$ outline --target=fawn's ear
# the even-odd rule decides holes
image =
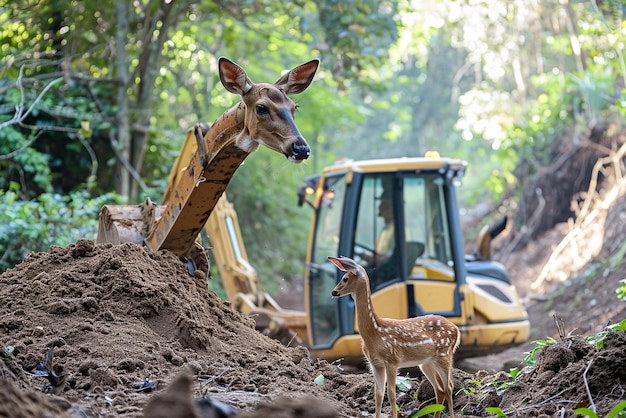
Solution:
[[[343,266],[338,258],[332,257],[333,256],[329,256],[328,259],[330,261],[339,269],[342,271],[347,271]]]
[[[347,257],[342,257],[338,258],[329,256],[328,259],[330,261],[338,268],[342,271],[347,271],[356,270],[358,269],[358,265],[351,259]]]

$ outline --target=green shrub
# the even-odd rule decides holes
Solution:
[[[43,193],[33,200],[25,201],[19,199],[19,186],[15,183],[11,183],[9,189],[5,191],[0,190],[0,272],[7,270],[23,260],[30,252],[47,251],[51,245],[65,246],[81,238],[95,239],[97,231],[99,210],[103,204],[109,204],[120,203],[121,198],[113,193],[109,193],[92,198],[86,190],[81,190],[73,192],[68,195],[62,195],[54,193]]]

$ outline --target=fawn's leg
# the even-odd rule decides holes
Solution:
[[[446,384],[444,387],[444,383],[438,371],[438,365],[432,361],[428,361],[420,366],[421,370],[433,387],[435,393],[436,399],[437,404],[443,404],[446,392],[447,386]],[[435,418],[439,418],[441,413],[442,412],[436,412],[434,415]]]
[[[437,403],[443,404],[444,398],[447,402],[450,417],[454,418],[453,399],[454,383],[452,379],[452,365],[450,359],[446,357],[440,357],[428,362],[425,366],[428,371],[427,377],[435,389]]]
[[[437,371],[440,376],[441,381],[442,381],[449,412],[451,418],[454,418],[453,400],[454,384],[452,377],[452,363],[450,358],[443,358],[438,359],[439,366],[437,369]]]
[[[381,411],[385,385],[386,378],[385,373],[385,369],[384,365],[376,365],[370,364],[374,376],[375,390],[375,403],[376,407],[375,414],[375,418],[380,418]]]
[[[396,384],[397,366],[388,364],[386,367],[387,392],[389,402],[391,406],[391,418],[397,418],[396,401]]]

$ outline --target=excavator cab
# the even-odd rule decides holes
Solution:
[[[314,190],[314,197],[311,204],[314,210],[309,245],[305,278],[305,300],[308,317],[309,344],[316,355],[331,360],[342,357],[346,362],[360,362],[362,357],[355,315],[354,301],[350,298],[332,299],[329,294],[340,278],[340,272],[326,259],[330,255],[351,257],[365,268],[369,275],[374,308],[381,316],[401,319],[426,314],[443,315],[458,325],[463,333],[459,356],[491,353],[527,341],[529,326],[526,312],[500,263],[480,257],[465,257],[455,189],[465,172],[466,164],[460,160],[437,158],[405,158],[355,162],[343,160],[325,170],[321,175],[307,178],[299,200],[308,201],[302,194]]]

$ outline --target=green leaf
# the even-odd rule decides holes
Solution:
[[[79,136],[80,134],[83,138],[88,139],[92,136],[93,132],[91,128],[90,127],[90,122],[85,120],[80,122],[81,127],[79,130]]]
[[[491,413],[500,418],[506,418],[506,414],[498,407],[487,407],[486,406],[485,411]]]
[[[623,319],[623,320],[616,324],[611,325],[607,328],[609,328],[613,330],[622,330],[622,331],[626,330],[626,319]]]
[[[92,31],[86,31],[81,34],[81,35],[84,39],[93,44],[95,44],[98,42],[98,38],[96,34]]]
[[[431,404],[420,409],[415,413],[410,416],[410,418],[415,418],[424,416],[428,414],[432,414],[432,413],[444,411],[445,407],[443,405],[439,404]]]
[[[403,392],[408,392],[411,388],[412,387],[411,380],[409,377],[397,376],[396,379],[396,384],[397,388]]]
[[[598,418],[596,412],[589,408],[577,408],[572,412],[579,414],[584,415],[590,418]]]
[[[325,383],[325,379],[323,375],[324,374],[320,374],[314,379],[314,383],[317,385],[321,385],[320,386],[324,384]]]
[[[614,418],[618,416],[622,411],[626,410],[626,401],[622,401],[611,410],[608,415],[607,418]],[[626,320],[624,320],[620,322],[625,322]]]

